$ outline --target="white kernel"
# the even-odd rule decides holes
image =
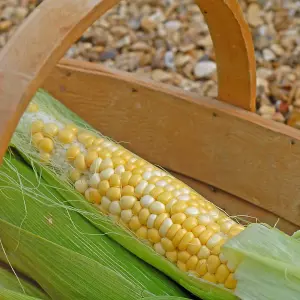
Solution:
[[[84,194],[88,187],[88,183],[86,179],[84,178],[82,178],[78,180],[75,183],[75,189],[80,193]]]
[[[230,220],[227,221],[223,223],[222,224],[221,222],[220,229],[223,233],[228,233],[228,232],[235,223],[234,221]]]
[[[185,188],[181,188],[180,190],[181,194],[189,194],[190,193],[189,189]]]
[[[200,213],[198,208],[196,207],[189,207],[185,210],[185,214],[189,216],[198,216]]]
[[[227,259],[226,259],[224,254],[222,253],[220,253],[219,256],[219,258],[222,264],[223,262],[223,264],[227,263]]]
[[[131,157],[133,158],[130,158],[128,162],[131,163],[135,163],[137,160],[137,158],[135,157]]]
[[[219,234],[215,234],[207,241],[206,246],[210,249],[211,249],[217,245],[222,239],[222,238]]]
[[[163,188],[167,191],[172,191],[176,188],[171,184],[168,184]]]
[[[132,210],[122,210],[121,213],[121,218],[125,223],[129,223],[129,222],[133,215]]]
[[[101,203],[101,207],[105,209],[106,210],[108,210],[111,203],[112,202],[108,199],[110,198],[108,198],[104,196],[103,198],[102,196]]]
[[[115,168],[115,173],[119,175],[121,175],[124,171],[125,173],[125,167],[122,165],[120,165]]]
[[[147,208],[156,200],[151,196],[150,195],[146,195],[144,196],[140,199],[141,206]]]
[[[135,193],[138,195],[142,195],[143,193],[143,192],[147,186],[148,184],[148,182],[144,180],[140,181],[138,185],[137,185],[135,189]]]
[[[102,162],[102,159],[100,158],[96,158],[93,162],[90,167],[90,171],[93,173],[98,173],[100,170],[100,166]]]
[[[160,180],[156,182],[156,186],[158,186],[163,187],[167,185],[167,182],[164,180]]]
[[[97,173],[94,174],[90,177],[89,184],[91,187],[96,188],[97,188],[101,180],[100,177],[101,176]]]
[[[112,142],[105,140],[107,141],[103,141],[101,144],[101,147],[106,148],[111,146],[114,144]]]
[[[100,176],[101,180],[108,180],[114,173],[114,169],[110,168],[108,168],[100,172]]]
[[[207,225],[211,223],[212,222],[212,218],[208,215],[201,215],[198,217],[198,221],[200,225]]]
[[[110,147],[110,151],[113,152],[117,151],[119,148],[118,146],[114,145]]]
[[[201,246],[201,247],[197,255],[199,259],[204,259],[209,257],[210,255],[210,250],[205,246]]]
[[[153,171],[152,173],[154,177],[155,176],[161,177],[162,175],[161,176],[161,171],[155,170],[157,171]]]
[[[144,172],[142,177],[143,177],[144,180],[149,180],[152,176],[152,172],[151,171],[147,171],[145,172]]]
[[[154,227],[155,219],[156,221],[157,215],[155,214],[151,214],[148,218],[147,223],[147,227],[150,229]]]
[[[174,198],[170,200],[166,206],[166,210],[168,213],[171,212],[172,207],[177,201],[178,200]]]
[[[236,272],[235,271],[237,267],[237,264],[232,262],[233,261],[228,261],[227,264],[228,269],[232,272]]]
[[[214,220],[218,219],[219,215],[219,211],[217,210],[210,210],[212,211],[208,212],[208,215],[212,217]]]
[[[127,209],[131,209],[134,205],[137,199],[133,196],[122,196],[120,200],[120,204],[121,208],[126,210]]]
[[[156,214],[158,215],[165,212],[165,205],[162,203],[158,201],[156,201],[152,203],[149,208],[150,213]]]
[[[145,189],[143,193],[144,195],[148,195],[155,187],[155,185],[153,184],[149,184]]]
[[[114,215],[119,215],[121,213],[121,209],[119,201],[114,201],[110,204],[109,208],[109,212]]]
[[[166,218],[163,222],[159,229],[159,232],[160,236],[165,237],[168,231],[173,224],[173,222],[171,218]]]
[[[155,245],[154,243],[154,247],[153,245],[155,251],[159,254],[161,255],[165,255],[165,251],[166,252],[163,247],[161,243],[156,243]]]
[[[186,201],[190,200],[190,196],[187,194],[182,194],[178,196],[177,197],[178,200]]]
[[[181,194],[180,191],[176,190],[174,192],[173,190],[173,194],[176,198],[177,197]]]

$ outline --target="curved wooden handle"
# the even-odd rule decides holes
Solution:
[[[88,27],[110,8],[120,0],[46,0],[35,10],[18,30],[0,54],[0,159],[2,159],[10,140],[19,120],[36,91],[59,60],[73,43],[77,40]],[[254,109],[255,83],[255,64],[253,47],[249,31],[236,0],[196,0],[206,18],[216,50],[219,81],[219,99],[249,109]]]

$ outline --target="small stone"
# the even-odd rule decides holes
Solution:
[[[247,13],[247,19],[250,25],[254,27],[256,27],[263,24],[263,21],[261,17],[262,10],[260,6],[256,3],[252,3],[248,6]]]
[[[188,52],[195,49],[196,48],[195,44],[194,44],[190,43],[192,44],[181,45],[179,46],[179,50],[182,52]]]
[[[264,115],[271,115],[271,116],[276,112],[275,107],[271,106],[263,105],[259,108],[259,114],[263,116]]]
[[[271,47],[270,47],[273,52],[278,56],[282,56],[285,52],[284,50],[280,45],[276,44],[272,44]]]
[[[272,119],[273,120],[277,122],[284,123],[285,121],[285,119],[283,115],[281,114],[283,113],[277,112],[273,114]]]
[[[17,7],[14,12],[14,16],[19,20],[21,20],[25,19],[25,18],[28,14],[29,11],[27,7]]]
[[[13,24],[11,20],[4,20],[6,21],[1,21],[0,24],[0,32],[4,32],[9,30],[12,26],[12,24]]]
[[[172,77],[172,75],[160,69],[157,69],[152,71],[152,79],[159,82],[165,82],[171,79]]]
[[[128,29],[126,27],[122,26],[115,26],[111,28],[111,32],[114,36],[118,37],[122,37],[124,36],[128,33]]]
[[[141,22],[140,18],[132,18],[134,19],[130,19],[128,22],[128,26],[133,30],[138,30],[140,27],[141,26]]]
[[[180,53],[176,55],[175,60],[175,64],[177,67],[181,67],[185,65],[186,64],[191,61],[191,56],[182,54],[183,53]]]
[[[114,49],[110,50],[108,50],[101,53],[99,57],[100,62],[101,61],[104,61],[108,60],[113,59],[116,57],[117,53],[118,52]]]
[[[257,77],[264,79],[267,79],[272,76],[273,72],[272,70],[266,68],[260,67],[259,69],[258,67],[256,74],[257,72]]]
[[[122,48],[122,47],[130,45],[131,41],[131,39],[129,35],[126,36],[121,39],[117,41],[115,45],[117,49]]]
[[[139,41],[135,43],[131,46],[131,50],[136,51],[143,51],[147,52],[151,50],[151,48],[147,43],[142,41]]]
[[[215,73],[217,67],[215,62],[209,61],[201,61],[197,63],[194,68],[194,73],[196,77],[196,78],[201,79],[209,77],[214,73]]]
[[[166,67],[173,70],[175,69],[174,54],[172,51],[167,51],[165,54],[164,58],[164,62]]]
[[[16,9],[15,7],[7,6],[6,6],[2,12],[0,16],[0,19],[4,20],[8,20],[12,19],[13,14],[15,13],[15,9]]]
[[[157,26],[157,25],[151,18],[147,17],[143,17],[141,21],[141,26],[144,30],[149,31],[150,31],[154,30]]]
[[[263,50],[263,58],[267,61],[272,61],[276,59],[276,57],[273,51],[267,48]]]
[[[167,31],[172,32],[178,31],[181,27],[182,25],[180,21],[174,20],[170,20],[172,21],[169,21],[165,23],[165,27]]]

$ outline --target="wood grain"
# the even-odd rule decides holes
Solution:
[[[118,0],[47,0],[40,4],[17,31],[0,53],[0,162],[7,148],[9,142],[19,120],[33,95],[40,86],[51,70],[68,49],[95,20],[115,4]]]
[[[300,225],[300,132],[287,126],[263,119],[256,115],[212,99],[198,97],[194,94],[183,92],[181,90],[139,79],[131,75],[87,63],[77,63],[67,62],[68,66],[61,64],[51,73],[44,85],[53,95],[103,133],[119,141],[126,141],[125,146],[148,160],[179,173],[214,186],[245,200],[295,224]]]

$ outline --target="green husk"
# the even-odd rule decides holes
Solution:
[[[143,260],[167,275],[195,295],[207,300],[229,300],[236,299],[232,292],[226,289],[221,286],[215,285],[193,277],[184,272],[180,271],[176,266],[163,257],[155,253],[153,249],[144,244],[132,235],[126,230],[117,225],[107,217],[103,215],[86,201],[80,194],[76,192],[72,186],[67,182],[66,178],[60,176],[58,166],[51,167],[40,164],[35,158],[33,149],[28,142],[28,137],[27,128],[23,128],[21,124],[18,128],[13,138],[12,143],[29,162],[32,163],[49,185],[55,187],[60,194],[65,199],[87,219],[104,233]],[[68,119],[69,120],[84,128],[89,128],[91,127],[44,91],[39,91],[36,95],[34,99],[41,109],[45,111],[61,121]]]
[[[53,299],[113,299],[133,299],[139,299],[149,295],[150,293],[134,284],[110,268],[84,256],[68,249],[60,246],[2,220],[0,220],[0,234],[2,243],[5,249],[9,254],[9,259],[11,264],[20,270],[26,270],[32,278],[38,278],[41,286],[50,296]],[[6,256],[2,251],[0,254],[1,259],[5,260]]]
[[[261,224],[252,224],[244,231],[236,237],[228,241],[223,248],[224,253],[229,261],[239,265],[235,274],[237,278],[238,282],[236,293],[242,300],[280,300],[284,299],[293,300],[298,300],[300,297],[300,241],[283,233],[277,229]]]
[[[87,257],[109,268],[128,280],[137,287],[154,295],[162,295],[187,296],[187,294],[174,283],[165,276],[133,255],[100,231],[72,208],[53,187],[46,183],[37,170],[33,170],[12,153],[11,155],[6,155],[4,162],[0,169],[0,197],[1,201],[0,214],[2,220],[6,221],[16,226],[50,241]],[[34,274],[28,274],[43,286],[39,277]],[[26,268],[21,270],[25,273],[29,271]]]
[[[11,270],[9,265],[0,264],[0,295],[6,299],[10,293],[10,291],[21,295],[25,296],[29,296],[34,297],[40,299],[49,299],[49,297],[40,289],[36,283],[30,280],[23,275],[19,274],[14,274]]]
[[[42,298],[39,298],[26,295],[8,289],[2,288],[0,288],[0,299],[3,300],[42,300]]]

